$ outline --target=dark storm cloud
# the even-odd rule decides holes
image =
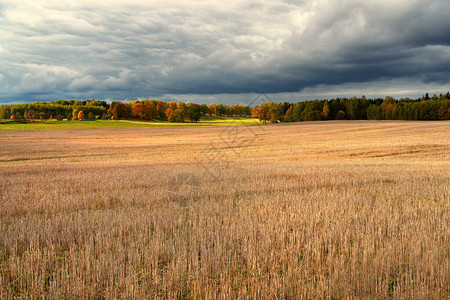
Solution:
[[[180,97],[210,100],[215,95],[219,97],[263,91],[283,97],[328,95],[335,90],[336,96],[360,90],[376,95],[405,93],[406,97],[425,92],[419,88],[432,90],[449,89],[450,76],[450,17],[450,4],[447,0],[382,1],[288,1],[274,0],[261,2],[255,1],[153,1],[147,4],[140,1],[47,1],[43,4],[38,1],[18,0],[0,3],[0,101],[73,98],[128,99],[151,97]],[[229,99],[240,99],[245,96],[228,96]]]

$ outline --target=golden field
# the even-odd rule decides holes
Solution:
[[[278,124],[265,126],[110,129],[73,129],[0,132],[0,298],[87,298],[91,299],[132,298],[331,298],[450,298],[450,122],[354,121],[331,121]]]

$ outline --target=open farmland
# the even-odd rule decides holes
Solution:
[[[445,298],[450,296],[450,122],[407,122],[334,121],[330,122],[309,122],[245,127],[193,127],[114,129],[81,129],[0,131],[0,298],[124,298],[227,298],[362,297]]]

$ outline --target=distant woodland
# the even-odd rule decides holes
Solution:
[[[360,97],[342,98],[308,101],[301,101],[296,103],[282,102],[284,103],[266,102],[253,107],[242,105],[212,104],[212,105],[178,102],[166,102],[159,100],[143,100],[128,102],[114,101],[110,104],[105,101],[89,100],[82,101],[74,100],[61,100],[50,102],[40,102],[25,104],[0,105],[0,119],[6,119],[10,122],[30,122],[45,121],[49,119],[64,120],[92,120],[99,119],[108,120],[113,119],[166,120],[172,122],[197,122],[204,115],[227,117],[237,116],[258,118],[264,123],[334,120],[450,120],[450,93],[444,94],[430,96],[427,94],[418,99],[402,98],[397,100],[389,96],[384,98],[368,99],[364,96]]]

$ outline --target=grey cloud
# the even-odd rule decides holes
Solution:
[[[447,86],[450,81],[450,37],[447,33],[450,28],[450,5],[447,0],[382,1],[288,1],[274,0],[262,2],[252,1],[188,1],[178,2],[172,1],[144,3],[139,1],[75,2],[36,3],[36,1],[16,0],[0,4],[0,35],[3,41],[0,45],[0,101],[72,98],[123,99],[192,95],[238,94],[262,91],[287,94],[311,91],[320,95],[319,87],[339,90],[340,85],[347,88],[371,85],[380,88],[379,81],[398,85],[398,91],[404,91],[408,82],[423,83],[423,87]]]

